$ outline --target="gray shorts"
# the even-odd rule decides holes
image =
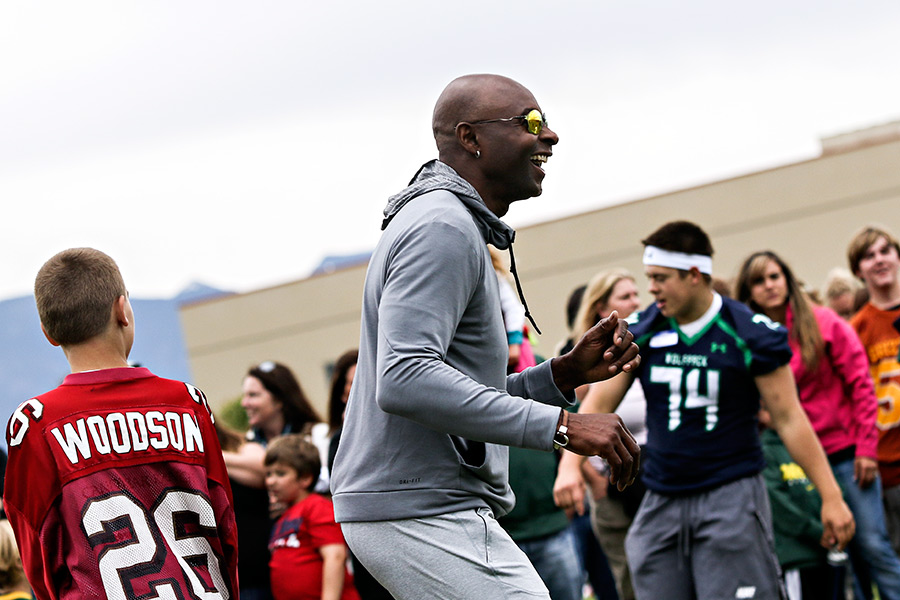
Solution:
[[[684,496],[665,496],[648,490],[627,536],[626,549],[637,600],[718,600],[727,599],[778,600],[783,597],[780,570],[774,548],[770,508],[765,484],[761,475],[741,479],[701,493]]]
[[[341,523],[341,527],[346,541],[354,554],[372,575],[398,600],[421,600],[425,599],[458,600],[512,599],[517,600],[551,600],[547,589],[526,556],[497,522],[489,508],[467,510],[431,517],[389,521]]]

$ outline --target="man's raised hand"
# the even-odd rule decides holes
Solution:
[[[627,372],[636,368],[640,363],[639,348],[633,341],[634,337],[624,320],[620,320],[615,310],[609,316],[601,320],[584,334],[569,353],[553,359],[552,368],[555,382],[559,390],[566,393],[581,385],[607,379],[623,371]]]

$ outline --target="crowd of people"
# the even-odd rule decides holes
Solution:
[[[545,164],[559,140],[530,91],[504,76],[474,75],[455,79],[439,97],[432,122],[440,159],[427,163],[385,209],[384,233],[370,261],[363,297],[360,346],[336,357],[323,419],[288,365],[268,359],[249,368],[240,382],[248,429],[239,432],[216,418],[201,390],[128,365],[135,320],[121,273],[111,257],[90,248],[67,249],[48,260],[36,277],[35,296],[44,336],[64,351],[72,371],[57,389],[25,401],[6,427],[9,458],[0,533],[0,598],[181,598],[273,600],[334,600],[530,598],[580,600],[589,581],[596,600],[752,598],[800,600],[840,598],[900,600],[900,244],[889,231],[867,226],[848,243],[848,273],[835,272],[820,295],[807,288],[781,255],[763,249],[745,258],[732,284],[713,277],[713,245],[701,226],[681,219],[666,223],[642,239],[644,272],[652,302],[641,302],[639,277],[620,268],[603,271],[575,290],[566,304],[571,337],[545,357],[529,341],[537,329],[519,285],[512,246],[515,232],[501,220],[512,203],[540,194]]]
[[[716,354],[728,352],[727,340],[713,337],[714,329],[724,329],[747,354],[748,365],[753,365],[760,350],[734,324],[723,328],[723,309],[711,320],[707,311],[718,303],[727,308],[727,294],[749,307],[753,320],[787,332],[790,368],[798,400],[824,452],[842,496],[852,513],[856,531],[848,546],[849,566],[829,547],[820,518],[822,507],[821,485],[812,485],[790,450],[798,432],[780,433],[774,427],[766,384],[757,385],[762,396],[755,415],[763,447],[765,487],[771,507],[756,510],[773,515],[774,545],[782,570],[783,592],[790,598],[843,598],[847,589],[857,599],[872,598],[874,588],[880,598],[900,597],[894,587],[900,569],[891,521],[891,479],[894,469],[891,392],[897,387],[897,344],[900,339],[900,289],[897,239],[883,228],[865,227],[850,241],[847,258],[857,282],[833,270],[821,294],[805,288],[785,261],[771,250],[752,253],[743,263],[732,285],[721,286],[703,315],[697,308],[688,318],[679,319],[697,296],[689,288],[659,279],[654,263],[667,261],[688,280],[691,270],[675,263],[685,257],[652,257],[656,250],[645,250],[649,290],[657,302],[638,316],[632,326],[642,350],[642,365],[635,373],[646,393],[658,394],[657,382],[666,394],[647,399],[650,443],[642,458],[642,479],[651,490],[633,528],[628,521],[628,567],[645,571],[635,577],[650,583],[637,597],[651,597],[652,591],[662,589],[661,573],[669,582],[690,591],[682,597],[727,597],[703,590],[714,581],[716,568],[746,568],[749,559],[728,560],[733,541],[705,557],[703,547],[718,535],[726,541],[730,533],[717,533],[707,520],[713,509],[702,507],[699,521],[694,513],[701,501],[708,502],[716,486],[702,483],[703,496],[666,486],[685,486],[713,460],[696,439],[676,441],[670,436],[685,436],[687,408],[693,408],[709,436],[724,425],[726,389],[723,382],[735,378],[718,365],[715,380],[671,377],[686,366],[712,369]],[[625,377],[591,386],[581,410],[610,412],[634,388]],[[563,500],[581,487],[580,458],[568,454],[562,458],[556,492]],[[740,455],[735,444],[737,429],[711,447],[727,462]],[[691,248],[692,262],[709,268],[713,248],[705,244]],[[673,223],[682,244],[698,232],[689,223]],[[656,309],[668,319],[641,336],[643,325]],[[620,597],[635,598],[617,576]],[[723,463],[707,473],[720,477],[730,466]],[[754,501],[750,493],[735,494],[750,507]],[[667,504],[683,504],[676,513],[666,512]],[[673,572],[665,573],[668,559],[678,563]],[[717,405],[709,401],[712,393],[720,396]],[[645,244],[661,239],[657,232]],[[647,561],[661,561],[647,569]],[[642,526],[651,539],[642,538]]]

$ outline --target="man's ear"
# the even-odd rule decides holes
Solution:
[[[696,284],[700,282],[703,278],[703,274],[702,274],[697,267],[691,267],[688,272],[692,282]]]
[[[456,138],[458,142],[469,155],[476,156],[479,149],[477,138],[474,128],[468,123],[462,122],[456,125],[455,132]]]
[[[115,301],[113,309],[114,315],[118,324],[124,327],[130,325],[126,308],[127,300],[126,295],[121,295]]]
[[[57,347],[61,345],[53,339],[48,333],[43,324],[42,322],[41,325],[41,330],[43,334],[50,344]]]

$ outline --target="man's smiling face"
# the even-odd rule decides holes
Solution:
[[[560,139],[548,126],[543,126],[539,134],[530,133],[526,119],[510,120],[474,124],[481,154],[478,164],[490,188],[490,197],[508,206],[512,202],[542,194],[542,183],[545,173],[543,166],[552,154],[552,148]],[[481,110],[484,114],[474,115],[470,122],[524,116],[533,110],[542,111],[530,91],[521,86],[498,82],[497,86],[486,94],[486,101]],[[501,214],[506,212],[500,206]]]
[[[883,236],[877,239],[866,251],[859,262],[857,273],[867,284],[875,288],[889,288],[896,283],[900,266],[900,256],[898,256],[897,249]]]

